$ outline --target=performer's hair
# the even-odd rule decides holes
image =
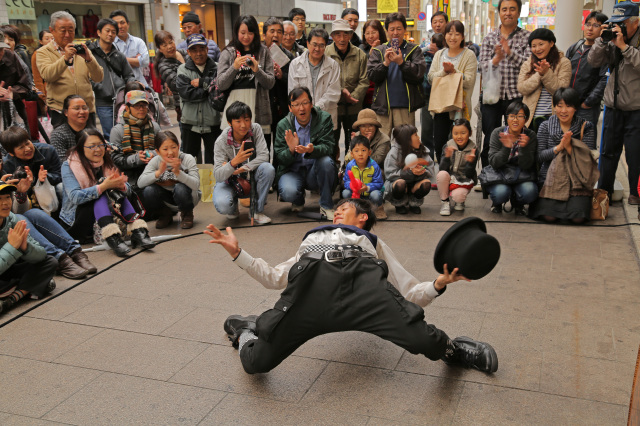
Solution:
[[[356,215],[362,214],[366,214],[368,217],[363,227],[364,230],[369,231],[373,228],[377,220],[374,208],[371,202],[363,199],[346,198],[341,200],[336,204],[336,208],[343,204],[348,203],[352,205],[356,210]]]

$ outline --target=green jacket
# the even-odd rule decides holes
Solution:
[[[13,247],[8,241],[8,235],[9,229],[13,228],[19,220],[24,220],[24,217],[10,213],[8,217],[4,219],[4,223],[0,228],[0,274],[4,273],[20,259],[29,263],[37,263],[45,259],[46,255],[44,248],[37,243],[29,234],[26,251],[24,252]]]
[[[353,104],[347,103],[341,98],[338,104],[338,115],[356,115],[362,108],[364,98],[369,87],[369,80],[367,76],[367,55],[360,49],[352,44],[349,47],[348,53],[343,61],[338,53],[334,43],[326,47],[325,55],[335,60],[340,67],[340,86],[347,89],[355,99],[358,99],[359,103]]]
[[[304,155],[309,159],[318,159],[327,156],[333,155],[335,143],[333,132],[333,122],[330,114],[314,106],[311,111],[311,142],[315,149],[310,153]],[[295,132],[295,116],[291,112],[277,124],[276,136],[274,144],[274,153],[278,160],[278,166],[276,174],[276,181],[289,170],[291,165],[295,162],[295,156],[291,151],[288,146],[285,139],[285,130],[291,130]]]
[[[198,133],[209,133],[213,131],[213,128],[220,125],[220,113],[214,110],[209,100],[209,96],[210,86],[213,85],[217,74],[217,64],[210,58],[208,58],[203,73],[199,70],[190,57],[187,57],[185,63],[180,65],[177,72],[176,85],[181,98],[182,117],[181,120],[183,124],[192,125],[191,131]],[[191,84],[192,79],[199,79],[199,86],[194,88]]]

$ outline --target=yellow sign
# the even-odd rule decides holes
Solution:
[[[377,5],[377,13],[381,14],[384,13],[394,13],[398,12],[398,0],[378,0]]]

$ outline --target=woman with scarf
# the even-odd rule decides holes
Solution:
[[[118,256],[125,257],[130,249],[124,242],[120,227],[115,223],[111,197],[120,195],[128,190],[127,177],[117,169],[106,149],[106,143],[101,133],[94,129],[87,129],[81,135],[75,148],[70,151],[68,158],[62,165],[62,178],[64,186],[63,205],[60,214],[60,219],[69,234],[82,243],[87,243],[93,240],[94,223],[97,223],[101,230],[101,237]],[[125,196],[120,199],[120,215],[127,226],[133,247],[152,248],[156,245],[149,237],[147,225],[143,219],[136,218],[136,212]]]
[[[112,130],[110,140],[114,150],[111,155],[116,166],[125,173],[132,188],[145,205],[143,194],[143,190],[138,187],[138,179],[151,159],[157,155],[155,149],[155,135],[161,131],[159,125],[152,120],[149,114],[148,106],[149,102],[144,91],[134,90],[127,93],[125,97],[125,108],[122,114],[123,122],[116,125]],[[149,212],[153,218],[155,212]]]

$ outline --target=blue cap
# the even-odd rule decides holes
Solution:
[[[200,34],[192,34],[187,38],[187,42],[188,48],[189,49],[194,46],[201,45],[208,46],[208,43],[204,35]]]
[[[613,9],[612,15],[606,23],[618,23],[628,19],[632,17],[639,17],[639,5],[630,1],[626,1],[615,5]]]

